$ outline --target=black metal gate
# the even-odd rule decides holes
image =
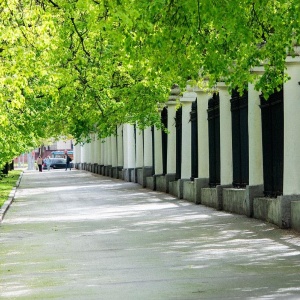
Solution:
[[[191,112],[190,111],[191,131],[191,179],[193,182],[194,178],[198,178],[198,134],[197,115],[197,99],[196,101],[192,103]]]
[[[248,129],[248,93],[246,90],[241,97],[237,91],[233,91],[232,95],[231,104],[232,130],[232,142],[233,164],[233,186],[238,188],[245,187],[249,182],[249,152]]]
[[[180,107],[176,112],[175,122],[176,130],[176,176],[176,180],[181,178],[181,169],[182,151],[182,108]]]
[[[219,94],[213,94],[213,96],[208,102],[208,111],[207,109],[208,117],[209,151],[209,186],[214,187],[220,184],[220,126],[219,103]]]
[[[276,197],[283,194],[283,140],[284,136],[283,125],[283,89],[280,91],[272,94],[267,101],[263,97],[263,95],[260,96],[261,103],[262,129],[263,153],[263,166],[264,188],[264,192],[265,196]]]
[[[168,111],[166,107],[162,110],[161,115],[161,121],[163,125],[162,132],[162,155],[163,171],[164,176],[167,172],[167,153],[168,137],[166,132],[165,131],[168,127]]]

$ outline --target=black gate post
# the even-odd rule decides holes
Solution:
[[[207,109],[208,117],[209,151],[209,187],[215,187],[220,184],[220,123],[219,100],[219,94],[214,93],[212,98],[208,102],[208,111]]]
[[[151,129],[152,143],[152,175],[156,174],[155,173],[155,145],[154,130],[155,130],[153,125],[152,127],[151,125]]]
[[[191,128],[191,180],[194,181],[194,179],[198,177],[198,131],[197,112],[197,100],[191,104],[193,105],[192,106],[190,114]]]
[[[181,170],[182,152],[182,108],[180,107],[176,112],[176,120],[175,124],[176,130],[176,174],[175,179],[177,180],[181,178]]]
[[[168,140],[168,136],[166,132],[165,131],[168,127],[168,111],[166,107],[162,110],[161,115],[161,121],[163,125],[162,132],[162,158],[163,170],[163,174],[164,176],[167,172],[167,156]]]

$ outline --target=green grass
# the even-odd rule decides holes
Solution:
[[[16,186],[16,183],[19,178],[20,174],[21,174],[22,170],[13,170],[8,172],[10,173],[7,175],[3,175],[2,179],[0,176],[0,208],[8,198],[9,195],[12,189],[12,188]]]

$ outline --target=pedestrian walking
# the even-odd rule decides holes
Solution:
[[[67,171],[68,167],[71,171],[71,165],[70,164],[72,160],[70,156],[67,154],[65,155],[66,161],[66,169],[65,170]]]
[[[50,171],[51,164],[51,160],[49,155],[45,160],[46,166],[47,166],[47,170]]]
[[[41,156],[39,156],[36,162],[38,166],[39,172],[43,172],[42,171],[43,160]]]

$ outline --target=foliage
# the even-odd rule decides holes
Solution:
[[[261,89],[266,97],[287,79],[284,73],[284,64],[287,53],[292,53],[295,44],[300,43],[299,24],[300,3],[296,0],[226,0],[222,1],[210,0],[152,0],[4,0],[0,4],[0,165],[22,152],[39,144],[41,140],[62,135],[71,135],[78,141],[84,141],[91,132],[97,132],[101,138],[114,133],[118,125],[124,123],[138,124],[141,128],[154,124],[160,127],[159,108],[167,100],[172,83],[178,83],[183,91],[188,79],[200,83],[208,77],[210,86],[221,80],[226,82],[230,88],[238,87],[241,92],[248,82],[256,82],[256,88]],[[250,70],[262,63],[266,71],[260,78]]]

